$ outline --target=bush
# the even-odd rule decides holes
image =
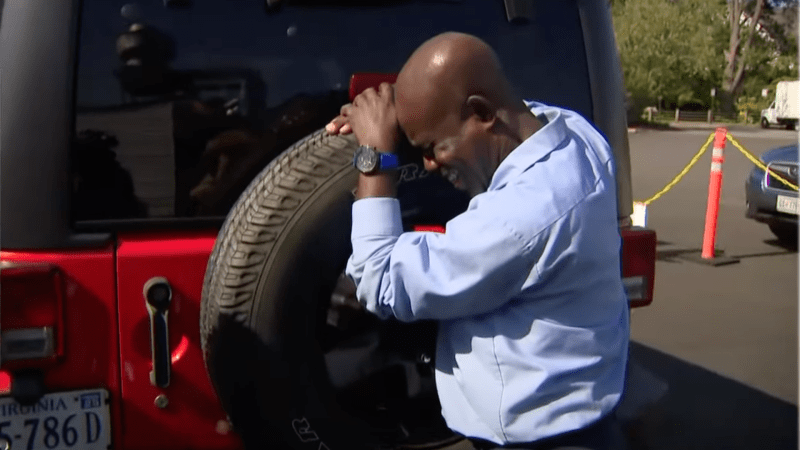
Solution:
[[[766,109],[772,101],[768,98],[749,96],[740,96],[736,102],[736,107],[739,120],[748,123],[758,123],[760,120],[760,116],[761,110]]]

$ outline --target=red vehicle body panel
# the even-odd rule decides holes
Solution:
[[[113,418],[121,418],[119,353],[115,265],[113,246],[102,249],[78,249],[62,251],[0,251],[0,261],[53,265],[59,268],[63,289],[63,333],[56,331],[56,335],[64,335],[64,342],[56,343],[56,347],[63,345],[63,353],[52,366],[46,367],[44,371],[44,383],[47,393],[101,387],[108,390],[112,399],[110,406]],[[26,295],[15,289],[13,283],[3,283],[1,292],[0,315],[3,330],[35,325],[20,323],[19,316],[13,316],[10,308],[20,305],[22,301],[14,301],[15,295]],[[120,442],[123,430],[118,422],[113,425],[113,442]],[[38,363],[31,362],[28,367],[42,366]],[[19,366],[23,363],[18,361],[7,366]]]
[[[221,408],[206,372],[200,348],[199,315],[201,294],[206,266],[218,229],[202,231],[120,234],[118,239],[117,262],[122,400],[124,407],[124,428],[121,449],[233,449],[242,447],[238,437],[230,432],[225,412]],[[170,385],[163,389],[151,384],[150,373],[153,366],[150,343],[150,320],[143,293],[144,284],[153,277],[165,277],[172,288],[172,300],[168,315],[169,337],[172,364]],[[169,403],[163,409],[155,405],[155,398],[163,394]]]
[[[55,333],[64,340],[56,344],[61,350],[55,360],[29,364],[12,361],[4,363],[4,367],[44,367],[46,390],[52,392],[99,387],[108,389],[111,397],[114,449],[242,449],[241,441],[231,430],[208,378],[200,350],[199,321],[200,298],[207,262],[219,230],[210,230],[191,231],[123,233],[118,236],[116,252],[112,246],[99,250],[80,249],[48,252],[0,252],[1,261],[40,264],[41,272],[50,267],[57,267],[63,288],[59,315],[63,315],[63,328]],[[168,317],[172,369],[170,385],[163,389],[151,384],[150,373],[152,363],[149,316],[143,292],[144,285],[154,276],[168,279],[173,295]],[[655,253],[655,231],[629,227],[620,231],[623,237],[623,276],[643,276],[650,281],[647,290],[647,302],[631,302],[632,307],[648,305],[652,301]],[[3,330],[40,324],[28,323],[10,309],[22,302],[3,301],[1,313]],[[6,273],[7,282],[2,285],[2,296],[7,299],[44,290],[44,286],[22,291]],[[8,373],[0,374],[0,394],[8,394]],[[443,232],[445,227],[434,225],[419,225],[414,230]],[[169,403],[163,408],[156,405],[155,398],[164,395]],[[39,314],[30,320],[48,318]]]
[[[5,262],[34,263],[57,268],[63,283],[63,327],[56,327],[56,335],[64,337],[56,344],[64,349],[53,361],[6,361],[2,368],[43,367],[46,392],[54,392],[101,387],[109,390],[112,410],[113,447],[123,449],[177,450],[232,449],[242,448],[240,440],[231,431],[208,378],[200,350],[198,323],[201,293],[206,266],[218,229],[204,231],[119,234],[116,251],[112,246],[102,250],[75,249],[47,252],[0,252],[0,258]],[[171,285],[173,295],[168,317],[172,368],[170,385],[163,389],[154,386],[149,379],[152,367],[149,317],[143,293],[144,283],[156,276],[165,277]],[[21,296],[43,290],[42,285],[20,289],[9,275],[3,275],[11,281],[2,285],[2,330],[40,325],[26,322],[10,308],[25,306],[24,302],[12,301],[14,295]],[[0,376],[0,394],[8,394],[11,370],[5,370]],[[163,394],[169,403],[163,408],[156,406],[155,398]],[[49,319],[40,313],[30,320]]]
[[[32,361],[7,361],[4,366],[11,371],[15,368],[47,367],[55,365],[64,357],[64,287],[63,274],[57,266],[50,264],[22,263],[5,266],[2,273],[3,292],[7,298],[25,300],[8,302],[0,304],[0,317],[2,317],[2,330],[49,327],[54,330],[55,345],[52,356]]]

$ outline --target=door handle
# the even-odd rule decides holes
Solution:
[[[153,277],[145,283],[143,293],[150,320],[150,334],[152,363],[153,369],[150,374],[151,383],[160,388],[165,388],[170,384],[171,364],[171,354],[169,346],[168,313],[172,298],[172,288],[165,277]]]

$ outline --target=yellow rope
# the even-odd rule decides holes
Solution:
[[[643,202],[646,206],[659,198],[668,191],[681,180],[692,167],[696,164],[712,142],[714,138],[715,133],[711,133],[708,139],[690,161],[687,166],[666,185],[662,190]]]
[[[706,142],[702,145],[700,149],[693,157],[684,169],[677,175],[661,190],[650,198],[641,203],[648,205],[662,196],[678,183],[700,159],[714,139],[715,133],[711,133]],[[790,187],[790,188],[798,192],[798,187],[766,167],[760,160],[747,150],[728,132],[726,137],[741,153],[762,170],[769,173],[770,176]]]
[[[791,183],[778,175],[773,171],[769,169],[757,158],[753,154],[748,151],[737,141],[728,133],[727,138],[730,142],[752,162],[762,170],[769,173],[771,177],[776,179],[788,186],[793,190],[798,191],[798,186]]]

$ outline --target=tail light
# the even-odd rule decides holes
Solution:
[[[656,234],[654,230],[637,227],[620,228],[622,240],[622,270],[623,282],[629,301],[630,307],[648,306],[653,300],[653,292],[655,271],[656,249]]]
[[[11,391],[11,375],[7,372],[0,370],[0,396],[8,395]]]
[[[364,72],[352,74],[349,87],[349,97],[351,102],[359,94],[368,88],[372,87],[376,89],[384,82],[392,84],[396,82],[397,74],[395,73],[369,73]]]
[[[418,232],[432,232],[445,233],[446,230],[444,226],[440,225],[413,225],[413,231]]]
[[[28,368],[40,368],[52,365],[63,355],[64,335],[63,301],[64,297],[62,274],[57,266],[46,264],[18,263],[1,262],[0,267],[0,367],[9,371]]]

